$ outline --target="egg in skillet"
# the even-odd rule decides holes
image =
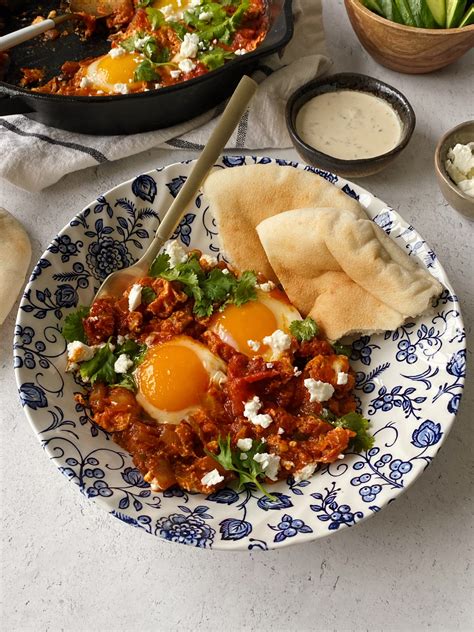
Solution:
[[[217,382],[226,370],[226,364],[211,352],[206,346],[191,338],[183,335],[149,348],[142,363],[138,366],[135,375],[138,389],[136,398],[141,407],[152,417],[160,423],[176,424],[200,408],[205,401],[212,382]]]
[[[277,329],[288,333],[290,323],[295,320],[301,320],[301,316],[298,311],[289,301],[286,294],[276,288],[270,288],[268,283],[263,285],[270,291],[256,290],[257,300],[250,301],[240,306],[232,304],[228,306],[221,312],[217,312],[212,319],[210,324],[209,329],[215,333],[225,342],[240,352],[250,357],[259,355],[269,361],[273,354],[271,348],[262,342],[264,338],[272,335]]]
[[[197,8],[202,2],[202,0],[155,0],[150,6],[161,11],[165,17],[171,20],[175,20],[182,19],[184,11]]]
[[[115,47],[107,54],[97,59],[86,67],[80,83],[80,88],[89,88],[95,90],[102,91],[109,94],[126,93],[142,87],[143,82],[136,82],[134,78],[136,69],[145,58],[140,53],[132,52],[126,52],[122,47]]]

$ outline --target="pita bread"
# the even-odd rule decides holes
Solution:
[[[371,333],[395,329],[401,325],[407,317],[415,317],[428,308],[433,298],[442,292],[442,285],[404,252],[371,220],[357,218],[353,214],[335,209],[315,209],[307,208],[289,211],[267,219],[257,225],[257,233],[272,267],[292,302],[305,316],[309,314],[321,325],[329,339],[334,340],[353,333]]]
[[[13,306],[24,282],[26,273],[30,263],[31,255],[31,248],[29,239],[21,224],[10,214],[4,209],[0,207],[0,324],[2,324]]]
[[[219,227],[219,237],[222,250],[231,263],[239,270],[251,269],[264,274],[267,278],[277,282],[278,280],[269,263],[255,230],[256,226],[267,218],[293,208],[308,207],[329,207],[343,209],[358,217],[365,218],[366,214],[358,202],[316,174],[291,167],[292,166],[266,165],[249,165],[227,169],[220,169],[211,173],[204,182],[203,190],[209,201],[210,207]]]

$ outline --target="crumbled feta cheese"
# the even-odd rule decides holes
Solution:
[[[249,451],[252,447],[253,442],[251,438],[242,438],[237,441],[237,446],[241,451],[245,452]]]
[[[196,64],[190,59],[186,58],[186,59],[181,60],[178,64],[179,69],[184,73],[188,73],[192,71],[196,66]]]
[[[213,16],[212,12],[208,11],[201,11],[198,16],[199,20],[204,21],[202,22],[207,22],[211,21]]]
[[[274,421],[271,416],[267,414],[258,414],[262,404],[258,396],[254,396],[252,400],[249,401],[244,404],[244,411],[243,415],[252,423],[261,427],[266,428]]]
[[[224,477],[220,475],[218,470],[214,469],[206,474],[202,477],[201,482],[204,486],[212,486],[217,484],[223,481]]]
[[[345,455],[343,454],[339,454],[338,457],[339,460],[343,460],[345,457]]]
[[[303,480],[309,479],[313,474],[317,467],[317,463],[310,463],[305,466],[293,474],[293,476],[295,483],[299,483]]]
[[[344,372],[338,372],[337,375],[337,385],[343,385],[347,384],[348,380],[348,374]]]
[[[283,435],[285,431],[284,430],[282,427],[279,427],[277,433],[279,435]]]
[[[135,311],[142,301],[142,295],[141,297],[142,290],[142,286],[139,284],[133,284],[129,292],[128,301],[129,312]]]
[[[188,259],[188,255],[178,242],[177,240],[170,240],[165,244],[164,251],[169,257],[169,263],[171,267],[174,267],[180,263],[184,263]]]
[[[218,264],[218,260],[215,256],[206,254],[202,254],[200,259],[210,266],[214,266]]]
[[[127,84],[123,83],[115,83],[113,89],[114,93],[127,94],[128,94],[128,88]]]
[[[301,375],[302,373],[303,372],[296,367],[294,367],[293,372],[295,377],[297,377]]]
[[[240,456],[240,460],[246,460],[248,459],[248,455],[245,453],[241,453]]]
[[[267,368],[272,369],[274,365],[272,362],[267,362],[266,365]]]
[[[66,369],[66,372],[74,372],[78,370],[79,368],[79,364],[75,362],[68,362]]]
[[[116,373],[122,374],[127,372],[129,368],[133,367],[133,362],[127,354],[121,353],[117,359],[114,364],[114,369]]]
[[[310,395],[310,402],[322,402],[326,401],[330,399],[334,393],[334,388],[331,384],[310,378],[304,380],[304,385],[308,391]]]
[[[173,6],[170,4],[163,6],[160,9],[160,10],[166,19],[168,17],[173,13]]]
[[[219,370],[217,370],[212,376],[211,381],[219,386],[221,386],[226,383],[228,378],[227,378],[226,374]]]
[[[248,52],[244,49],[238,49],[234,51],[234,54],[240,56],[245,54]]]
[[[261,343],[257,341],[249,339],[248,341],[247,339],[247,344],[250,349],[255,352],[259,352],[258,351],[261,345]]]
[[[230,274],[230,273],[229,269],[225,268],[222,271],[223,274],[226,275]]]
[[[80,88],[84,88],[83,89],[90,87],[92,83],[90,79],[87,77],[85,76],[81,78],[80,84]]]
[[[276,287],[274,283],[272,281],[268,281],[264,283],[262,283],[257,285],[257,289],[258,288],[264,292],[269,292],[275,288]]]
[[[272,353],[272,360],[276,360],[280,358],[281,354],[285,351],[290,348],[291,344],[291,338],[281,330],[276,330],[269,336],[263,337],[263,343],[271,347]]]
[[[277,476],[280,466],[280,456],[275,455],[267,453],[258,453],[254,455],[253,460],[261,464],[263,471],[267,477],[271,480],[277,480]]]
[[[187,58],[195,58],[198,52],[199,36],[195,33],[186,33],[181,44],[179,54],[182,59]]]
[[[108,54],[112,58],[116,58],[121,56],[125,54],[126,53],[125,49],[120,46],[119,46],[111,49]]]
[[[189,5],[190,7],[194,8],[200,6],[202,2],[202,0],[190,0]]]
[[[171,78],[175,79],[179,78],[181,74],[181,70],[171,70],[170,73]]]
[[[95,348],[87,345],[79,341],[74,341],[67,344],[67,358],[69,362],[76,362],[74,363],[83,362],[89,360],[93,358],[95,354]]]
[[[129,338],[128,334],[123,336],[119,334],[117,337],[117,345],[121,345]]]

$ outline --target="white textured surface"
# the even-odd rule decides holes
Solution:
[[[0,594],[2,628],[8,632],[89,632],[222,630],[295,631],[349,630],[353,631],[470,630],[474,625],[472,602],[472,481],[470,477],[474,391],[470,378],[455,427],[432,466],[399,500],[365,523],[314,543],[272,552],[218,553],[165,543],[116,520],[85,499],[47,461],[27,423],[18,402],[12,369],[11,344],[15,316],[12,312],[0,331],[0,451],[0,500],[2,527]],[[416,110],[418,122],[414,137],[402,158],[380,174],[360,182],[400,211],[435,249],[461,299],[471,347],[474,316],[473,249],[474,226],[446,205],[436,185],[431,159],[437,139],[445,130],[473,116],[472,87],[474,56],[472,52],[456,64],[433,75],[409,77],[378,67],[361,49],[347,21],[341,0],[325,1],[326,32],[336,71],[360,71],[384,79],[404,92]],[[140,156],[74,174],[40,194],[28,194],[0,182],[0,202],[23,221],[32,239],[35,262],[56,232],[82,207],[112,186],[150,168],[193,156],[183,153],[152,150]],[[296,158],[293,151],[271,153]]]

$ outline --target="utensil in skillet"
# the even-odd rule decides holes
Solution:
[[[125,0],[70,0],[69,5],[69,12],[62,15],[43,20],[7,34],[7,35],[0,37],[0,53],[17,45],[29,40],[54,28],[65,21],[73,19],[81,19],[81,12],[98,19],[107,17],[111,15],[122,6]]]
[[[108,276],[100,287],[93,300],[106,296],[116,296],[123,292],[135,278],[146,275],[153,261],[165,242],[169,239],[187,207],[207,174],[217,159],[245,111],[249,102],[257,88],[257,83],[249,77],[244,74],[221,117],[183,186],[169,208],[157,231],[153,240],[146,252],[135,264],[123,270],[116,271]]]

